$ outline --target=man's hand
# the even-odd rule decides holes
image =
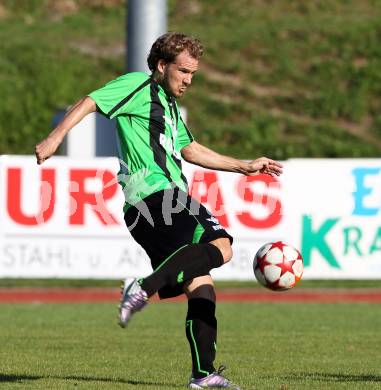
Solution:
[[[49,158],[54,154],[58,147],[60,143],[59,141],[54,138],[50,136],[49,136],[40,143],[35,147],[35,152],[37,160],[37,162],[39,165]]]
[[[272,176],[278,176],[282,174],[282,164],[278,162],[265,157],[261,157],[255,160],[248,162],[220,154],[194,141],[181,150],[182,157],[188,162],[210,169],[241,173],[248,176],[254,176],[262,173],[271,175]]]
[[[283,166],[282,164],[278,162],[265,157],[261,157],[248,163],[247,171],[246,175],[253,176],[253,175],[257,175],[261,173],[268,174],[272,176],[279,176],[282,174],[283,170],[282,171]]]

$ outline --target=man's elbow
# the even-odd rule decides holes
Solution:
[[[87,96],[86,96],[81,99],[80,103],[86,113],[90,113],[95,112],[97,107],[95,102],[91,97]]]
[[[195,147],[191,144],[185,147],[181,150],[181,154],[184,160],[190,163],[194,163],[195,161],[196,152],[195,151]]]

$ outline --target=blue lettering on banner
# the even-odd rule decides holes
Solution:
[[[353,193],[354,199],[354,206],[353,215],[370,216],[378,215],[377,214],[380,208],[381,207],[366,207],[364,204],[364,198],[372,193],[373,188],[369,187],[366,187],[364,182],[366,177],[369,175],[376,175],[381,172],[381,168],[376,168],[362,167],[360,168],[355,168],[352,172],[355,178],[356,189]]]

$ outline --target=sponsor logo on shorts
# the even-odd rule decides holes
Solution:
[[[207,220],[215,224],[216,225],[211,227],[216,231],[225,229],[221,226],[217,218],[216,218],[212,216],[209,218],[207,218]]]
[[[216,218],[212,216],[212,217],[206,219],[209,221],[217,225],[218,225],[220,224],[217,218]]]

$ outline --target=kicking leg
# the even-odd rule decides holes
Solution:
[[[219,267],[231,258],[228,251],[222,252],[220,247],[213,243],[192,244],[184,246],[167,258],[163,262],[151,275],[141,281],[141,287],[146,291],[148,296],[151,296],[161,288],[166,285],[173,286],[200,276],[208,275],[211,269]],[[221,241],[225,240],[230,245],[229,239],[225,238],[221,238],[216,240],[222,248]]]
[[[230,242],[228,238],[219,238],[210,243],[200,244],[191,244],[183,247],[170,256],[149,276],[139,281],[129,277],[124,283],[119,311],[119,326],[125,327],[134,313],[142,309],[146,304],[149,298],[161,288],[166,285],[173,286],[187,281],[200,276],[207,275],[212,268],[218,267],[231,259],[231,255]]]

